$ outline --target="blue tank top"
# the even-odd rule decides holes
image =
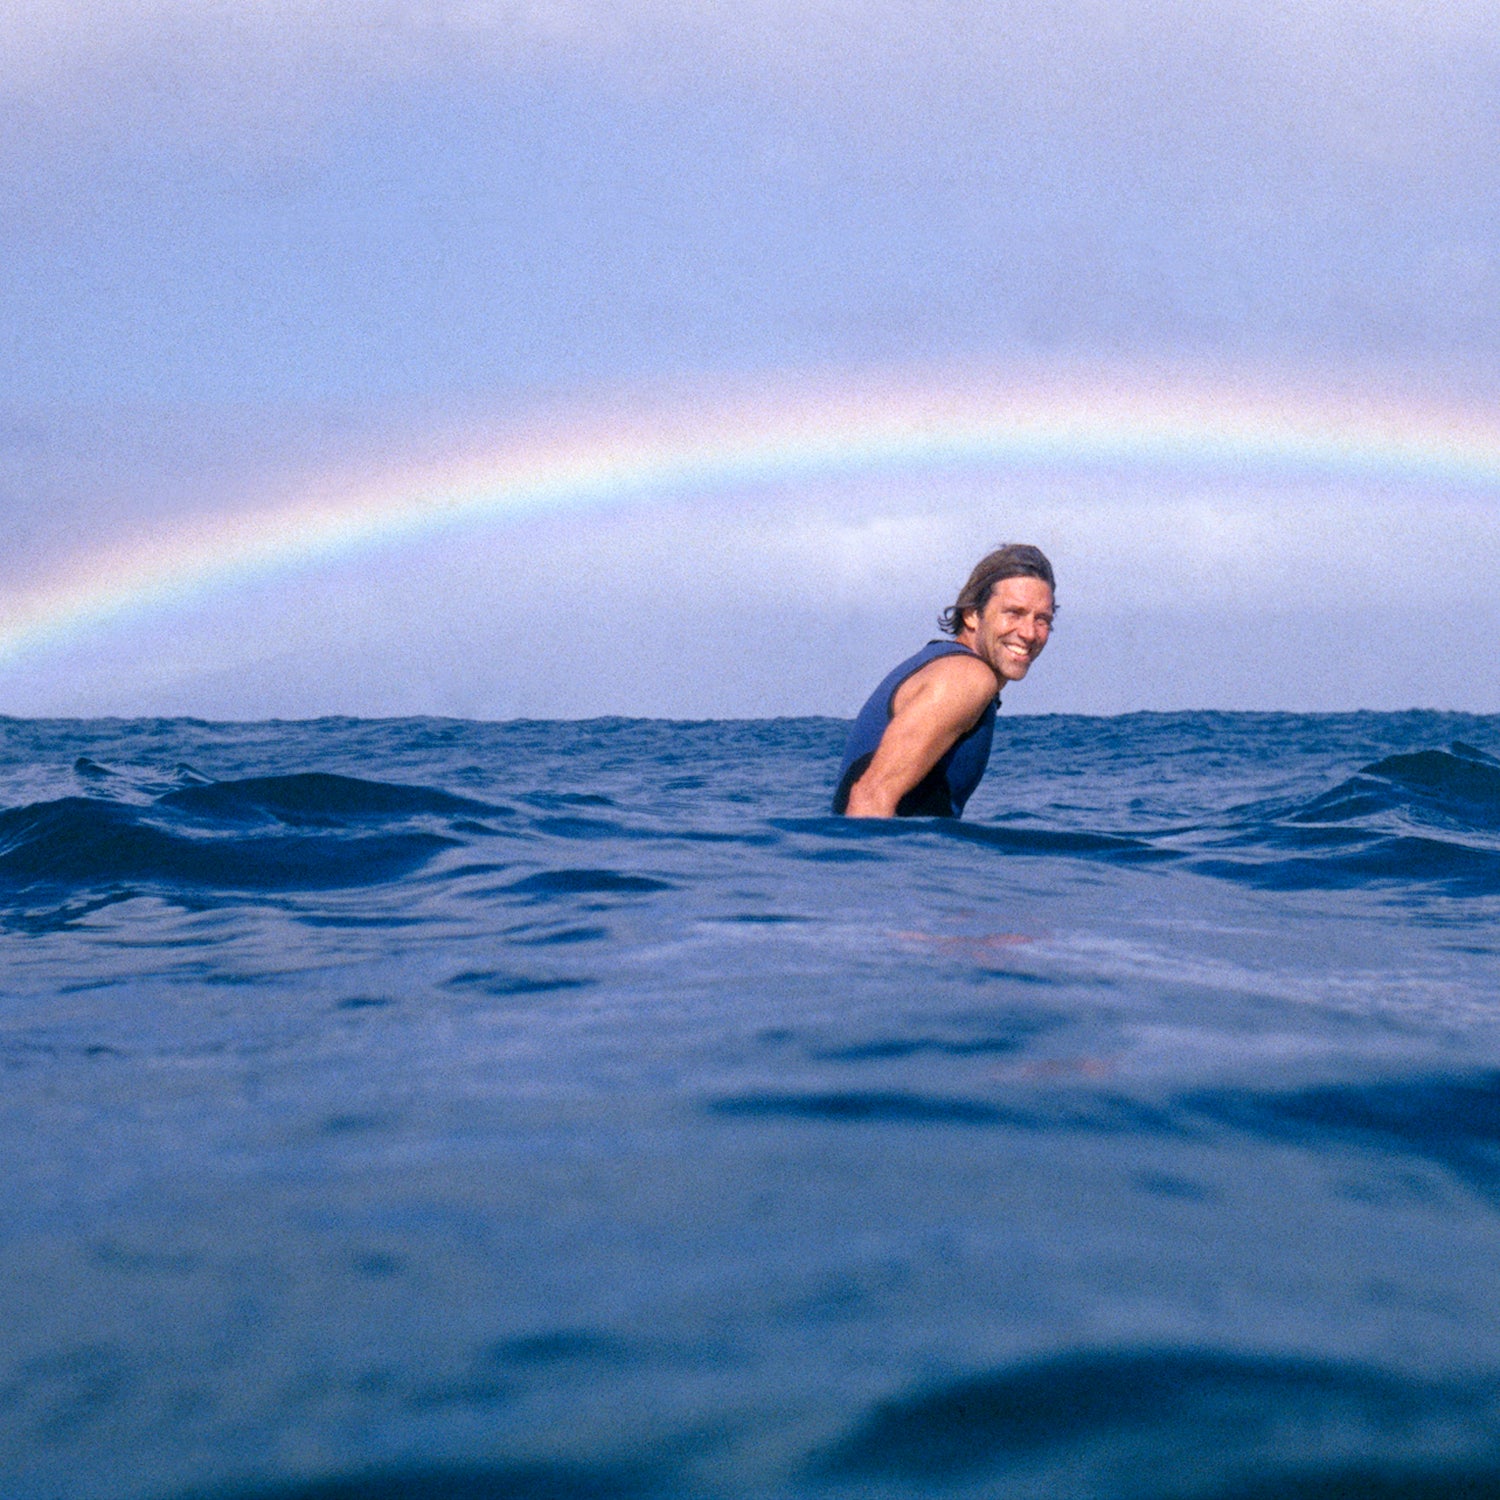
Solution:
[[[998,700],[997,693],[973,728],[955,742],[917,786],[903,796],[896,809],[897,816],[958,817],[985,772],[990,754]],[[839,815],[846,811],[850,789],[867,768],[891,718],[894,695],[904,681],[932,661],[946,655],[973,654],[968,647],[952,640],[934,640],[894,669],[877,687],[858,714],[848,738],[832,810]]]

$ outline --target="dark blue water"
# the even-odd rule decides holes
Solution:
[[[0,1183],[0,1492],[9,1497],[290,1500],[478,1500],[482,1497],[1151,1497],[1160,1500],[1500,1497],[1500,768],[1500,718],[1413,715],[1187,715],[1002,720],[995,761],[964,822],[847,823],[822,816],[844,729],[840,723],[0,722]]]

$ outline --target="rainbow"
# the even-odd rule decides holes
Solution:
[[[0,664],[127,617],[168,610],[219,590],[439,532],[567,510],[641,505],[669,498],[708,499],[733,491],[838,478],[972,469],[1061,468],[1176,469],[1222,475],[1315,476],[1441,485],[1500,492],[1500,426],[1470,411],[1343,397],[1267,397],[1226,386],[1177,386],[1035,377],[1001,386],[971,380],[872,382],[853,392],[797,388],[707,409],[700,403],[559,423],[551,437],[490,438],[465,445],[463,456],[423,471],[407,468],[372,479],[311,481],[294,497],[174,527],[171,535],[75,558],[48,577],[0,595]]]

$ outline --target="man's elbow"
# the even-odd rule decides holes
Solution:
[[[899,796],[877,785],[867,784],[867,778],[856,782],[850,791],[844,815],[851,817],[884,818],[895,816]]]

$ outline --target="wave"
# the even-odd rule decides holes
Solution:
[[[378,884],[403,877],[462,840],[456,828],[392,827],[395,822],[466,815],[503,816],[507,809],[440,791],[319,773],[180,785],[145,805],[97,797],[66,797],[0,812],[0,889],[28,891],[39,887],[98,888],[122,885],[257,891],[337,888]]]
[[[647,893],[675,889],[672,883],[651,877],[620,873],[605,869],[586,869],[564,868],[543,872],[522,878],[505,887],[507,891],[544,898],[560,895],[577,895]]]
[[[268,892],[363,887],[397,881],[423,868],[444,851],[502,837],[606,843],[673,836],[619,822],[558,818],[557,808],[611,806],[607,798],[542,792],[511,806],[433,788],[316,772],[212,781],[182,766],[168,789],[146,796],[143,784],[91,761],[76,774],[88,784],[107,783],[110,794],[65,797],[0,811],[0,891],[113,890],[132,888]],[[511,877],[482,891],[538,901],[633,895],[675,890],[675,883],[636,871],[564,865],[516,875],[512,859],[483,859],[445,870],[445,878],[462,881],[484,873]]]
[[[1352,778],[1319,797],[1293,815],[1293,821],[1305,823],[1341,823],[1398,814],[1466,829],[1500,829],[1500,759],[1458,740],[1447,750],[1429,750],[1391,756],[1365,767]]]
[[[939,840],[976,845],[1006,856],[1125,865],[1178,865],[1195,873],[1262,889],[1285,890],[1426,887],[1457,895],[1500,895],[1500,759],[1459,740],[1445,750],[1431,749],[1385,757],[1364,767],[1329,790],[1299,804],[1270,798],[1229,808],[1210,820],[1184,820],[1145,831],[1057,825],[1078,815],[1068,807],[1011,812],[1003,821],[932,819],[851,821],[834,817],[769,820],[782,834],[816,836],[791,852],[799,859],[853,864],[908,857],[912,841]]]
[[[271,820],[290,825],[338,826],[349,822],[424,814],[451,815],[514,816],[514,809],[429,788],[367,780],[326,773],[298,773],[185,786],[158,797],[156,805],[219,821]]]
[[[1123,861],[1150,861],[1174,858],[1172,851],[1156,846],[1149,838],[1110,832],[1042,827],[1023,827],[950,818],[854,819],[829,815],[815,818],[780,818],[769,820],[772,827],[785,833],[831,836],[845,847],[859,841],[897,840],[930,837],[985,845],[1009,854],[1042,856],[1065,855]],[[876,854],[864,852],[858,858],[877,858]],[[854,858],[846,849],[843,858]]]
[[[977,1127],[1054,1137],[1064,1135],[1222,1141],[1247,1138],[1321,1150],[1362,1151],[1375,1160],[1428,1164],[1490,1203],[1500,1200],[1500,1070],[1421,1074],[1284,1089],[1241,1087],[1188,1091],[1152,1099],[1104,1088],[1051,1088],[1038,1093],[929,1094],[857,1087],[754,1091],[702,1100],[702,1110],[713,1118],[797,1122],[810,1126]],[[813,1054],[822,1060],[854,1064],[886,1061],[887,1050],[853,1048]]]
[[[1492,1201],[1500,1197],[1500,1071],[1457,1075],[1432,1075],[1317,1086],[1289,1091],[1218,1090],[1185,1096],[1179,1103],[1191,1115],[1245,1134],[1285,1142],[1349,1145],[1379,1154],[1415,1158],[1429,1162]]]
[[[1216,842],[1225,853],[1194,857],[1191,866],[1196,871],[1265,889],[1290,890],[1426,885],[1457,895],[1500,895],[1500,759],[1459,740],[1447,750],[1426,750],[1390,756],[1368,765],[1327,792],[1277,818],[1258,808],[1247,811],[1244,823]]]
[[[778,1118],[807,1121],[953,1125],[1003,1125],[1016,1123],[1014,1115],[991,1104],[959,1098],[935,1098],[900,1092],[839,1091],[835,1092],[783,1094],[769,1093],[730,1097],[712,1101],[706,1108],[711,1115],[757,1119]]]
[[[415,831],[325,837],[278,832],[230,839],[165,825],[133,807],[85,798],[69,798],[0,813],[0,887],[25,889],[40,885],[78,887],[129,883],[255,891],[309,889],[376,884],[405,875],[456,841],[435,833]]]
[[[1173,850],[1156,845],[1146,838],[1106,833],[975,824],[952,821],[942,828],[946,835],[959,840],[982,844],[1011,853],[1034,855],[1070,855],[1121,863],[1141,863],[1171,860],[1178,857]]]
[[[181,764],[172,776],[131,777],[85,755],[73,769],[87,793],[0,811],[0,890],[52,885],[94,889],[128,884],[259,891],[368,886],[402,879],[454,846],[502,836],[527,838],[539,849],[562,842],[621,850],[653,843],[724,843],[775,849],[785,859],[847,865],[919,858],[934,839],[1005,857],[1132,866],[1169,866],[1255,888],[1286,891],[1426,888],[1456,895],[1500,895],[1500,759],[1460,740],[1445,750],[1427,749],[1380,758],[1308,801],[1248,803],[1205,820],[1142,831],[1077,824],[1078,810],[1038,808],[997,821],[928,819],[864,822],[824,816],[755,818],[734,830],[696,825],[690,808],[677,819],[589,791],[531,790],[503,802],[422,786],[315,771],[214,781]],[[490,891],[539,900],[666,891],[692,884],[645,872],[626,854],[623,870],[594,869],[594,860],[555,859],[552,868],[514,870],[510,859],[483,866],[508,877]]]
[[[1191,1129],[1168,1110],[1127,1096],[1097,1091],[1051,1095],[1045,1103],[1020,1106],[949,1094],[928,1095],[905,1091],[836,1089],[811,1092],[766,1091],[714,1098],[703,1105],[707,1115],[724,1118],[777,1119],[824,1124],[979,1126],[1050,1134],[1067,1133],[1118,1135],[1186,1135]]]
[[[668,1487],[647,1469],[636,1466],[601,1467],[540,1461],[455,1468],[390,1468],[273,1485],[195,1492],[178,1500],[629,1500],[633,1497],[668,1493]]]
[[[847,1484],[950,1484],[978,1480],[1017,1467],[1058,1466],[1076,1480],[1076,1464],[1152,1454],[1158,1495],[1340,1497],[1357,1495],[1447,1497],[1500,1494],[1487,1434],[1496,1396],[1491,1383],[1427,1383],[1357,1364],[1274,1353],[1167,1347],[1079,1350],[929,1384],[878,1402],[811,1466],[817,1477]],[[1450,1466],[1421,1465],[1408,1456],[1439,1434],[1446,1440]],[[1315,1445],[1294,1441],[1300,1434],[1321,1434],[1324,1463],[1313,1468],[1304,1457]],[[1486,1460],[1480,1468],[1461,1467],[1459,1444]],[[1154,1492],[1138,1478],[1127,1492],[1140,1497]]]
[[[1196,872],[1260,889],[1276,891],[1431,888],[1455,896],[1487,896],[1500,894],[1500,851],[1467,846],[1463,841],[1424,837],[1356,833],[1339,840],[1304,840],[1278,830],[1262,835],[1260,849],[1233,857],[1195,857],[1188,866]]]

